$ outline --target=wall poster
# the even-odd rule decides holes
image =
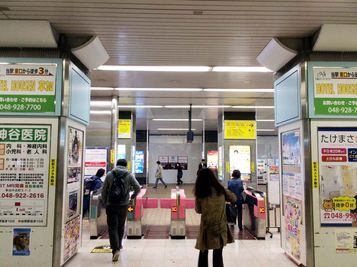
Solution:
[[[230,174],[232,174],[233,170],[237,169],[240,170],[241,174],[241,179],[245,181],[250,180],[251,176],[251,155],[250,146],[242,146],[232,145],[234,146],[229,146],[229,158],[230,170]]]
[[[108,153],[106,148],[94,148],[92,149],[85,149],[85,162],[84,173],[85,177],[90,177],[96,174],[97,170],[101,168],[105,170],[106,170],[107,166],[107,153]]]
[[[297,260],[300,262],[302,259],[303,226],[304,222],[303,212],[304,184],[301,166],[301,148],[300,129],[295,129],[297,130],[288,131],[281,134],[281,141],[282,177],[282,188],[283,196],[282,200],[284,221],[284,226],[286,251]]]
[[[177,168],[177,164],[180,164],[183,170],[187,170],[188,168],[188,156],[159,156],[158,159],[161,163],[162,166],[164,170],[176,170]]]
[[[327,67],[313,67],[314,87],[314,110],[316,115],[344,115],[357,116],[357,68]]]
[[[320,216],[321,226],[336,226],[357,227],[357,208],[356,204],[357,196],[357,128],[339,128],[318,128],[318,141],[320,189]]]
[[[68,127],[68,150],[67,173],[67,201],[67,214],[67,220],[79,215],[81,210],[79,206],[80,202],[80,196],[82,174],[83,168],[82,164],[83,154],[83,142],[84,132],[81,130],[72,127]]]
[[[56,71],[57,64],[40,64],[0,64],[0,112],[9,112],[14,113],[19,112],[28,113],[32,113],[55,112]]]
[[[12,255],[15,256],[29,256],[30,254],[30,237],[31,229],[29,228],[14,228],[13,231],[13,246]]]
[[[217,169],[218,165],[218,151],[216,150],[208,150],[207,153],[207,166],[208,168]]]
[[[80,220],[80,216],[77,216],[77,217],[71,220],[65,224],[64,235],[64,250],[63,254],[64,262],[68,260],[72,255],[76,253],[79,246],[80,228],[81,223]]]
[[[0,125],[0,222],[0,226],[46,226],[47,222],[48,190],[49,179],[50,149],[50,141],[51,127],[47,125],[7,125]]]

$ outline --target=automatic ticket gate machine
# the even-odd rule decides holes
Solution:
[[[144,209],[143,208],[144,203],[143,202],[143,198],[146,193],[146,189],[141,189],[141,190],[134,200],[131,200],[128,207],[127,220],[127,238],[141,238],[143,234],[142,220],[143,214]]]
[[[171,213],[170,230],[170,234],[171,238],[185,238],[186,234],[186,221],[185,206],[184,204],[186,200],[186,195],[185,197],[184,189],[180,189],[176,188],[178,189],[172,189],[171,192]]]
[[[106,214],[105,205],[102,200],[101,195],[101,190],[96,190],[98,191],[92,191],[90,194],[89,220],[89,225],[90,237],[91,239],[95,239],[97,238],[104,233],[107,229],[107,218]]]
[[[244,191],[245,195],[245,207],[243,210],[243,223],[245,228],[254,235],[257,239],[265,239],[266,233],[266,210],[265,193],[261,191],[249,188]]]

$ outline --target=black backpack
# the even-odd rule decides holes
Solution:
[[[128,173],[126,172],[123,174],[119,176],[115,171],[112,171],[113,178],[113,182],[110,188],[109,189],[108,195],[109,201],[112,204],[118,204],[123,201],[125,201],[128,193],[128,188],[126,188],[124,180],[124,178]]]

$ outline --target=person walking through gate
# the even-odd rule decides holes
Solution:
[[[236,169],[232,173],[232,179],[228,181],[228,189],[233,192],[234,192],[237,198],[236,202],[235,203],[237,211],[238,223],[238,227],[240,231],[243,231],[242,220],[242,208],[244,201],[242,194],[244,190],[243,183],[241,179],[241,175],[240,171]]]
[[[110,246],[112,250],[112,261],[118,261],[120,249],[122,248],[122,241],[124,234],[125,220],[126,222],[129,199],[129,194],[130,190],[134,191],[129,200],[133,200],[140,191],[140,186],[134,175],[127,170],[127,161],[124,159],[119,159],[116,164],[116,167],[108,173],[104,182],[102,190],[102,197],[103,201],[106,205],[107,223],[109,232]]]
[[[183,183],[182,179],[183,175],[183,169],[180,163],[178,163],[176,164],[177,174],[177,185],[182,185]]]
[[[199,171],[203,168],[207,168],[207,165],[205,159],[201,159],[201,161],[198,166],[197,174],[198,176]]]
[[[232,234],[228,227],[225,209],[226,207],[226,202],[232,202],[236,201],[235,194],[224,188],[220,183],[210,168],[202,168],[198,173],[197,179],[194,188],[194,194],[196,199],[195,204],[195,211],[201,215],[200,229],[195,248],[200,250],[198,262],[198,267],[208,267],[208,250],[213,248],[213,267],[223,267],[223,260],[222,251],[224,246],[228,243],[234,242]]]
[[[162,176],[162,172],[163,168],[162,169],[161,162],[159,161],[155,162],[157,163],[157,169],[155,175],[156,180],[155,182],[155,186],[152,188],[157,188],[159,180],[160,181],[161,181],[163,185],[164,185],[166,189],[167,188],[167,184],[164,181]]]

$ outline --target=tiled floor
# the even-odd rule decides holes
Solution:
[[[124,247],[117,263],[111,262],[111,253],[90,253],[94,247],[109,244],[109,240],[105,239],[90,240],[88,233],[88,224],[84,222],[82,246],[78,253],[64,266],[69,267],[104,267],[108,266],[133,267],[197,267],[198,251],[194,248],[196,240],[192,239],[154,239],[124,240]],[[267,240],[237,240],[232,244],[226,246],[223,253],[225,267],[292,267],[296,266],[284,254],[280,246],[280,235],[275,232],[272,240],[267,236]],[[170,218],[169,210],[161,209],[151,209],[146,211],[143,221],[148,224],[159,225],[165,225],[169,224]],[[148,189],[148,197],[169,197],[170,192],[170,188],[165,189],[162,187],[159,189]],[[187,210],[187,225],[199,225],[199,221],[200,217],[192,210]],[[192,197],[192,186],[185,186],[186,196]],[[210,262],[212,256],[210,252]]]

